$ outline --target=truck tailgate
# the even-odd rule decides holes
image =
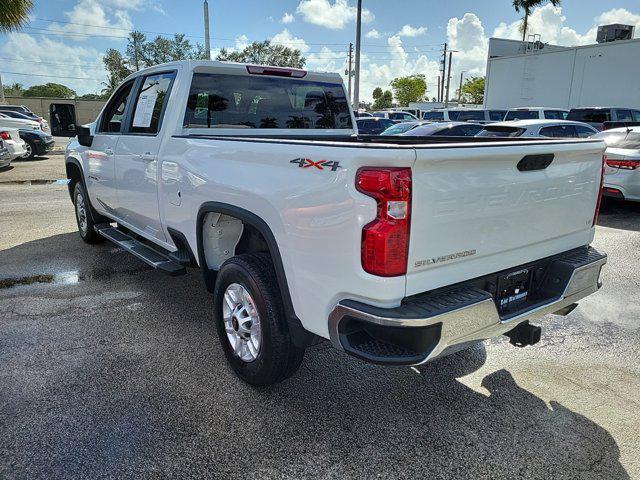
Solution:
[[[600,187],[604,144],[597,141],[485,146],[476,144],[471,147],[461,145],[451,148],[417,148],[413,177],[412,211],[406,295],[412,295],[506,269],[563,252],[590,243],[594,233],[592,225]],[[554,160],[545,168],[543,159],[551,160],[550,153]],[[529,161],[522,161],[528,155]]]

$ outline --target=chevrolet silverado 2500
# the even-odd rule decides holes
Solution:
[[[213,318],[227,359],[240,378],[254,385],[270,384],[291,376],[301,364],[305,348],[323,338],[342,351],[366,361],[390,365],[418,365],[503,333],[517,346],[537,343],[541,329],[528,322],[549,313],[568,314],[580,299],[599,290],[599,275],[607,257],[591,248],[601,191],[604,143],[597,140],[563,140],[433,137],[370,137],[359,135],[340,76],[291,69],[201,61],[180,61],[136,72],[117,89],[95,122],[80,129],[66,150],[66,168],[80,234],[88,244],[108,239],[154,267],[174,276],[186,273],[186,267],[199,267],[214,298]]]

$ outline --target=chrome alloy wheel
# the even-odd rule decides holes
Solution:
[[[228,286],[224,294],[223,311],[223,318],[226,334],[231,347],[235,355],[247,363],[252,362],[256,359],[260,351],[262,340],[260,318],[254,301],[245,287],[237,283],[233,283]]]
[[[25,142],[25,149],[26,151],[21,158],[29,158],[32,154],[32,150],[31,145],[27,142]]]
[[[86,235],[88,227],[87,215],[85,201],[83,194],[79,191],[76,196],[76,212],[78,223],[79,228],[82,234],[82,235]]]

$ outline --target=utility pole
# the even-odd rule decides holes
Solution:
[[[449,57],[448,70],[446,86],[446,90],[445,107],[446,108],[448,107],[449,99],[450,87],[451,75],[451,71],[452,61],[453,51],[449,51]]]
[[[460,81],[458,95],[458,103],[463,103],[461,102],[462,96],[461,98],[462,93],[463,77],[463,76],[465,72],[463,71],[461,71],[460,77]]]
[[[438,80],[437,89],[437,94],[436,99],[439,103],[440,101],[441,81],[441,77],[439,75],[437,79]]]
[[[5,98],[4,89],[2,81],[1,74],[0,75],[0,104],[4,104],[5,102]]]
[[[358,0],[357,9],[357,17],[356,40],[355,67],[355,74],[354,97],[353,101],[354,103],[354,110],[357,112],[359,108],[360,92],[360,67],[361,45],[361,34],[362,6],[362,0]]]
[[[444,101],[444,90],[445,86],[446,64],[446,58],[448,45],[445,41],[444,46],[442,64],[442,71],[441,69],[442,74],[441,77],[442,79],[440,87],[439,96],[439,100],[440,102]]]
[[[349,46],[348,70],[348,88],[349,102],[352,102],[352,79],[353,69],[352,65],[353,55],[353,43],[350,43]]]
[[[205,41],[206,59],[211,60],[210,36],[209,27],[209,15],[208,0],[204,0],[204,21]]]

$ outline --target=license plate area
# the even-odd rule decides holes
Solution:
[[[496,303],[500,316],[522,309],[524,305],[530,301],[532,294],[531,290],[532,284],[532,270],[527,268],[505,274],[499,275],[497,284]]]

